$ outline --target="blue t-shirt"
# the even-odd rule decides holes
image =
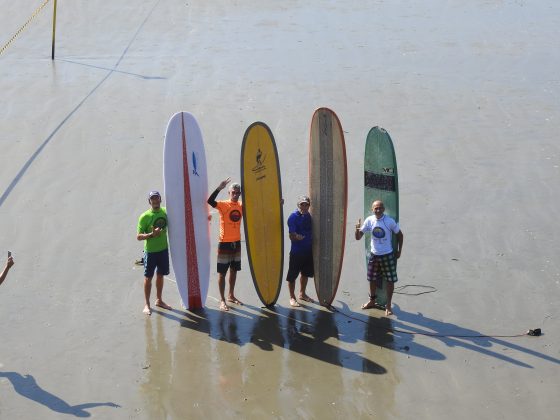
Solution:
[[[291,241],[291,254],[295,254],[302,255],[312,253],[312,221],[310,213],[302,214],[299,210],[295,210],[289,217],[287,222],[289,230],[289,233],[293,233],[303,235],[305,239],[298,241]]]

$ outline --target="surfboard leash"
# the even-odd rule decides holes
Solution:
[[[407,284],[395,288],[393,293],[398,294],[412,296],[418,296],[424,294],[432,293],[438,291],[438,289],[432,286],[426,285],[411,284]],[[414,293],[405,292],[401,291],[409,287],[416,287],[418,288],[429,289],[424,291]]]
[[[541,336],[543,331],[539,328],[531,329],[523,333],[510,335],[498,335],[476,334],[447,334],[413,331],[409,331],[397,328],[379,326],[375,326],[376,329],[383,330],[392,333],[398,333],[412,335],[418,335],[436,338],[516,338],[528,336]],[[333,312],[339,313],[348,318],[367,324],[367,321],[353,316],[331,305],[330,308]]]

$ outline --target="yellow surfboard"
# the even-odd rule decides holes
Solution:
[[[255,122],[249,126],[244,135],[241,154],[241,170],[243,202],[243,216],[247,253],[252,277],[258,296],[265,306],[271,307],[276,303],[281,289],[283,270],[284,248],[283,217],[280,170],[277,149],[272,133],[268,126],[261,122]]]

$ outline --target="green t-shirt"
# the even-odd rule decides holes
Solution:
[[[155,211],[151,208],[142,214],[138,221],[137,232],[144,234],[152,232],[155,227],[159,227],[162,229],[162,233],[158,237],[146,239],[145,241],[144,250],[148,252],[158,252],[168,248],[167,233],[167,216],[165,207],[160,207],[159,211]]]

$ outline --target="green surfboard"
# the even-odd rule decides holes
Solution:
[[[373,201],[378,200],[382,200],[385,206],[385,214],[391,217],[398,222],[399,220],[399,207],[398,174],[396,158],[393,143],[388,133],[385,129],[375,126],[369,132],[366,141],[364,160],[364,219],[372,214],[371,206]],[[376,297],[376,304],[384,307],[387,299],[386,292],[386,281],[384,280],[377,284]],[[370,254],[371,240],[371,233],[365,234],[366,264]],[[396,249],[396,237],[394,234],[392,239],[394,251]]]

